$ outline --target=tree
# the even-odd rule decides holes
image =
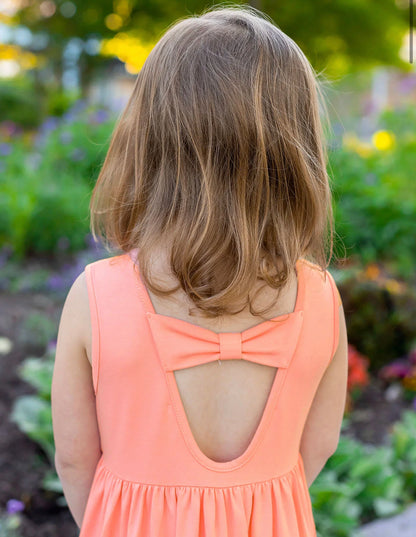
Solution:
[[[336,77],[355,70],[379,64],[395,65],[404,68],[409,65],[399,58],[399,52],[407,26],[408,15],[406,6],[399,7],[394,0],[304,0],[300,1],[286,0],[252,0],[251,4],[271,17],[274,22],[300,46],[317,71],[324,71],[327,77]],[[200,0],[79,0],[25,0],[10,22],[25,25],[35,32],[46,32],[50,37],[47,54],[58,79],[61,68],[63,50],[70,39],[77,38],[84,44],[89,38],[108,39],[123,33],[138,38],[145,43],[153,43],[159,39],[169,24],[181,17],[197,14],[210,5]],[[86,86],[100,58],[82,51],[80,61],[82,82]]]

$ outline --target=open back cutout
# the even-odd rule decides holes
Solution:
[[[143,304],[160,362],[164,371],[171,405],[184,441],[192,455],[203,465],[216,471],[228,471],[238,468],[250,460],[266,433],[285,380],[290,362],[295,352],[302,328],[304,292],[303,265],[301,257],[296,263],[296,276],[293,284],[279,302],[280,307],[273,318],[260,322],[254,316],[229,319],[219,333],[204,320],[203,326],[194,323],[194,319],[183,318],[184,303],[177,309],[170,304],[166,309],[166,301],[152,295],[144,284],[133,252],[126,256],[136,282],[138,295]]]
[[[262,420],[264,412],[278,368],[241,360],[229,360],[220,362],[216,361],[174,371],[173,373],[189,428],[200,451],[213,462],[229,462],[239,457],[246,452]]]

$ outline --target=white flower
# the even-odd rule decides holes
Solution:
[[[8,354],[11,350],[13,346],[13,344],[11,340],[9,338],[5,337],[0,337],[0,354]]]

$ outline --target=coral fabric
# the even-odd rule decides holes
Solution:
[[[139,271],[133,252],[93,262],[85,266],[92,324],[92,373],[102,451],[94,476],[79,537],[316,537],[312,508],[299,446],[306,419],[317,388],[338,344],[338,313],[339,295],[332,275],[301,257],[296,264],[298,292],[294,311],[254,326],[240,333],[218,333],[176,318],[156,313]],[[246,451],[232,461],[218,462],[207,457],[199,448],[191,432],[175,381],[173,370],[211,361],[237,358],[278,367],[260,423]]]

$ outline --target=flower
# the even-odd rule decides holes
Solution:
[[[0,354],[8,354],[11,350],[13,348],[13,344],[11,340],[9,338],[5,337],[0,337]]]
[[[40,129],[43,132],[52,131],[56,129],[59,123],[59,118],[55,116],[50,116],[41,124]]]
[[[57,339],[49,341],[49,342],[47,346],[46,352],[49,353],[54,353],[56,351]]]
[[[84,159],[86,155],[86,152],[81,148],[75,148],[71,153],[71,158],[75,161],[79,161]]]
[[[372,153],[372,148],[371,144],[363,142],[359,139],[355,133],[348,132],[342,137],[343,146],[348,149],[352,150],[364,158],[370,156]]]
[[[403,285],[399,283],[396,279],[389,278],[385,280],[385,288],[392,294],[399,294],[403,289]]]
[[[394,146],[395,142],[395,137],[393,133],[384,130],[380,130],[375,132],[372,137],[372,142],[375,148],[381,151],[385,151],[390,149]]]
[[[7,510],[8,514],[13,514],[20,511],[23,511],[25,507],[24,503],[20,501],[13,498],[7,501]]]
[[[12,150],[12,146],[10,144],[6,143],[0,143],[0,155],[2,156],[6,156],[10,154]]]
[[[409,92],[414,88],[416,87],[416,78],[414,75],[410,74],[410,75],[402,79],[399,85],[400,91],[404,93],[408,93]]]
[[[73,137],[71,132],[67,131],[62,131],[64,132],[61,132],[59,137],[62,144],[66,145],[72,141]]]
[[[65,286],[65,282],[63,278],[59,275],[52,275],[48,280],[46,284],[48,289],[53,290],[51,291],[61,290]]]
[[[380,270],[377,265],[372,263],[367,266],[365,270],[365,274],[369,280],[377,280],[380,274]]]
[[[100,109],[90,115],[89,117],[89,121],[96,124],[100,124],[107,120],[109,116],[109,113],[104,109]]]
[[[407,389],[416,391],[416,377],[414,376],[406,376],[402,381],[403,386]]]
[[[369,363],[369,359],[363,355],[358,352],[352,344],[348,344],[348,377],[347,386],[348,390],[349,390],[357,386],[363,386],[367,385],[369,380],[367,370]]]
[[[401,379],[407,376],[409,372],[409,366],[406,360],[402,359],[398,359],[384,366],[380,369],[379,374],[380,378],[387,380],[391,380],[400,378]]]

